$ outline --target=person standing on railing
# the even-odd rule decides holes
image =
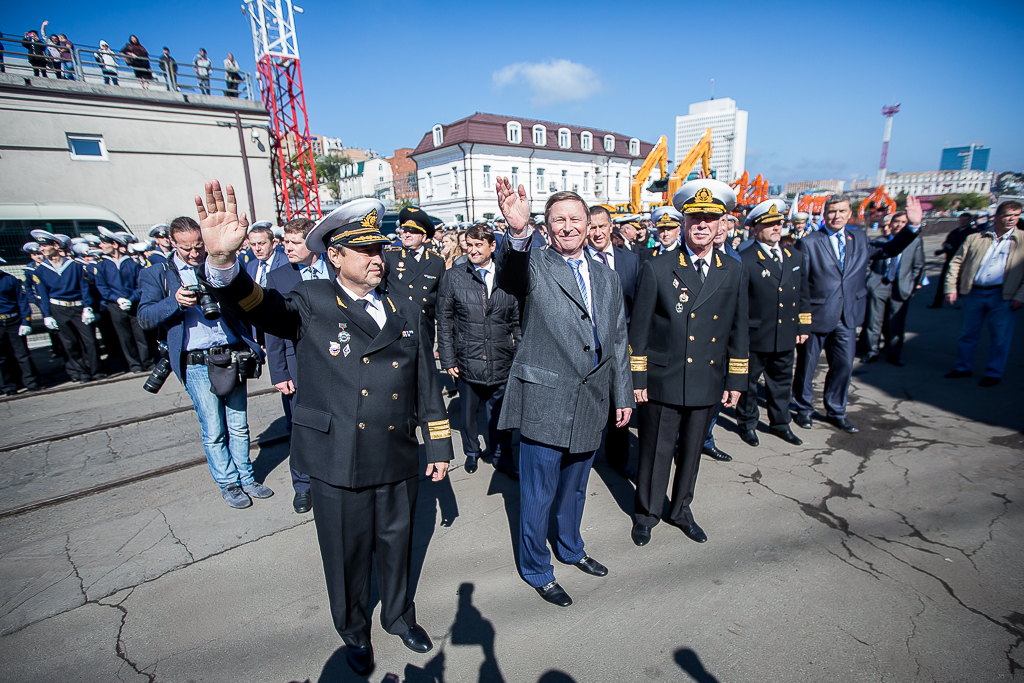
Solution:
[[[210,75],[212,66],[212,62],[207,56],[205,48],[200,48],[199,54],[195,55],[193,61],[194,70],[196,74],[201,94],[210,95]]]
[[[171,55],[168,47],[163,47],[163,53],[159,60],[159,65],[169,90],[175,92],[178,90],[177,81],[177,74],[178,66],[176,61]]]
[[[144,89],[149,89],[149,82],[153,80],[152,72],[150,67],[148,51],[141,44],[137,36],[131,35],[128,42],[120,51],[125,57],[127,65],[133,68],[136,77]]]
[[[243,79],[241,69],[230,52],[223,62],[227,87],[225,93],[227,97],[232,97],[237,98],[239,94],[239,84]]]
[[[104,84],[117,86],[118,84],[116,56],[106,41],[100,39],[99,46],[99,50],[95,52],[95,61],[100,64],[103,76]]]

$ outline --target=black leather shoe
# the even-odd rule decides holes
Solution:
[[[887,362],[892,365],[899,367],[905,367],[906,363],[898,358],[891,357],[887,357]]]
[[[303,514],[311,510],[311,496],[309,492],[304,492],[302,493],[295,493],[293,500],[293,508],[296,513]]]
[[[638,546],[644,546],[650,541],[651,535],[651,528],[638,522],[633,525],[631,532],[631,538],[634,544]]]
[[[614,468],[614,471],[618,474],[624,479],[631,480],[635,478],[635,472],[631,466],[627,464],[625,464]]]
[[[744,442],[753,447],[759,446],[759,439],[755,429],[747,429],[740,432],[740,437]]]
[[[770,429],[771,433],[793,445],[799,446],[803,444],[803,440],[798,437],[787,427],[783,429]]]
[[[569,607],[573,602],[571,598],[560,586],[555,580],[543,586],[534,588],[543,599],[552,604],[562,607]]]
[[[845,417],[828,417],[827,420],[830,424],[843,431],[851,434],[858,433],[859,429]]]
[[[369,675],[374,670],[374,656],[372,646],[368,645],[365,647],[347,647],[346,658],[347,662],[354,672],[361,676]]]
[[[593,576],[602,577],[607,575],[608,571],[606,567],[592,558],[586,555],[578,562],[574,565],[583,572]]]
[[[796,415],[793,420],[793,422],[803,429],[812,429],[812,418],[808,415]]]
[[[698,543],[703,543],[707,542],[708,538],[706,534],[700,526],[695,522],[693,522],[688,525],[683,525],[681,528],[684,534],[692,540]]]
[[[515,468],[511,457],[502,457],[497,460],[494,466],[497,471],[502,473],[514,480],[518,481],[520,477],[519,473]]]
[[[467,456],[464,468],[467,473],[472,474],[476,472],[478,468],[478,456]]]
[[[990,376],[986,376],[979,382],[979,386],[984,387],[994,387],[1000,383],[1000,378]]]
[[[709,448],[703,448],[702,453],[722,462],[728,462],[732,461],[732,457],[716,447]]]
[[[424,629],[420,625],[416,624],[403,634],[400,637],[404,645],[409,649],[415,652],[422,654],[429,652],[433,647],[432,642]]]
[[[970,377],[972,373],[969,371],[952,370],[954,371],[949,372],[944,375],[945,378],[965,378]]]

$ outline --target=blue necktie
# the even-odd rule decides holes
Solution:
[[[489,297],[489,292],[487,292],[487,269],[483,267],[476,268],[476,272],[485,285],[485,290]]]
[[[845,255],[846,250],[845,245],[844,232],[840,231],[835,236],[837,243],[839,258],[839,262],[842,269],[844,267]]]
[[[586,308],[590,312],[590,305],[584,280],[580,268],[582,261],[579,259],[566,259],[574,274]],[[595,347],[594,365],[596,366],[599,358],[596,352],[599,347],[600,349],[600,344],[596,328],[596,322],[593,315],[591,316],[592,324],[592,329],[594,337]]]

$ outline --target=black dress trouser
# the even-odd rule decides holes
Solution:
[[[701,451],[715,406],[688,407],[665,404],[651,401],[639,405],[638,412],[639,458],[635,499],[636,522],[653,528],[661,519],[672,463],[676,463],[676,473],[672,485],[670,511],[667,520],[676,525],[685,526],[694,521],[690,510],[701,456]]]
[[[38,388],[38,374],[31,357],[25,337],[18,336],[18,330],[21,324],[21,316],[16,316],[4,321],[0,321],[0,389],[5,393],[12,393],[18,389],[18,377],[14,367],[15,363],[20,368],[21,382],[27,388],[31,389]]]
[[[129,367],[130,372],[141,372],[153,362],[150,356],[149,344],[144,332],[138,322],[137,316],[128,311],[122,310],[116,302],[108,302],[106,306],[112,324]]]
[[[67,356],[66,369],[72,380],[88,381],[100,372],[100,362],[95,334],[93,326],[85,325],[82,320],[83,307],[79,306],[69,307],[51,304],[51,314],[58,324],[58,332]]]
[[[747,392],[741,394],[737,408],[738,426],[741,430],[757,428],[759,414],[757,400],[757,386],[759,377],[764,373],[766,402],[770,427],[784,427],[791,422],[790,405],[794,372],[795,350],[784,352],[776,352],[770,353],[750,352]]]
[[[628,464],[629,454],[629,428],[628,424],[620,428],[616,427],[617,417],[617,409],[612,404],[608,421],[605,442],[605,455],[607,463],[614,468],[620,468]]]
[[[336,487],[311,477],[312,504],[334,626],[349,647],[364,647],[370,644],[369,608],[371,580],[371,562],[375,557],[381,604],[381,625],[389,634],[402,635],[416,624],[415,609],[409,587],[412,541],[412,526],[418,490],[418,478],[414,476],[400,482],[359,489]]]

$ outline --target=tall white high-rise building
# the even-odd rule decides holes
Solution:
[[[674,161],[678,163],[703,136],[707,127],[712,129],[712,153],[710,167],[715,172],[717,179],[727,182],[735,181],[745,170],[745,155],[748,112],[737,108],[735,101],[730,98],[723,98],[689,104],[689,115],[676,117],[675,157]]]

